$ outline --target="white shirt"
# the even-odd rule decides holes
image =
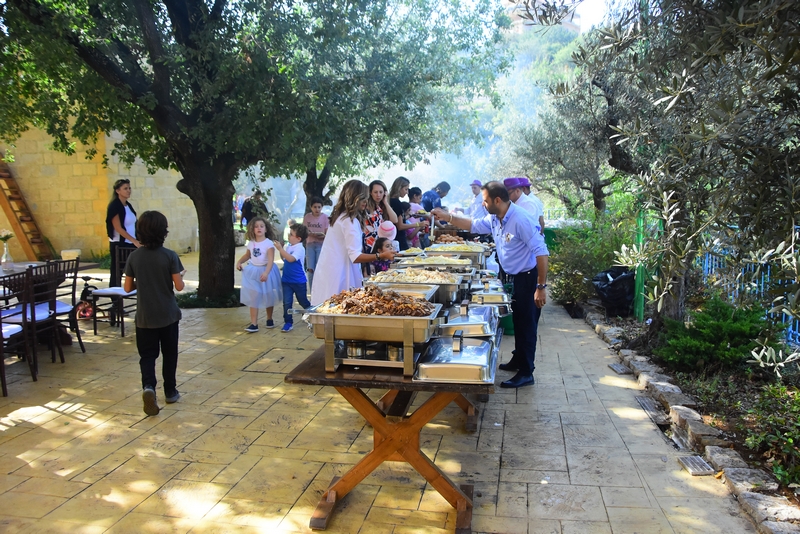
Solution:
[[[477,194],[468,209],[468,214],[470,218],[475,219],[482,218],[489,214],[488,213],[485,208],[483,204],[483,197],[481,193]]]
[[[249,260],[250,264],[257,266],[266,266],[268,262],[267,253],[268,250],[274,248],[273,241],[266,239],[260,242],[252,241],[248,241],[246,245],[247,248],[250,252],[250,258]]]
[[[537,204],[528,196],[523,193],[520,196],[514,204],[523,209],[532,215],[537,224],[537,228],[539,225],[539,217],[543,216],[543,212]]]
[[[129,204],[125,204],[125,221],[120,221],[126,232],[131,236],[136,236],[136,230],[135,232],[137,218],[130,208]],[[114,233],[113,238],[110,239],[111,242],[120,242],[120,234],[114,228]],[[128,240],[123,238],[123,242],[128,243],[132,242]]]
[[[313,279],[311,297],[310,301],[312,305],[318,305],[339,292],[353,288],[361,287],[363,279],[360,265],[353,262],[362,252],[362,240],[363,232],[360,222],[356,219],[350,220],[344,213],[329,229],[324,240]]]
[[[542,217],[544,213],[544,204],[542,200],[538,197],[532,193],[526,196],[535,203],[536,203],[540,210]]]

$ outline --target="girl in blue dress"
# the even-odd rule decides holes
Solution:
[[[250,308],[251,324],[245,328],[245,332],[252,333],[258,332],[258,319],[259,309],[265,308],[267,317],[266,328],[274,328],[273,315],[274,304],[282,301],[282,291],[280,271],[274,262],[275,254],[275,248],[273,242],[275,238],[275,232],[271,225],[262,217],[255,217],[247,224],[247,250],[237,262],[236,266],[237,270],[242,271],[240,302]]]

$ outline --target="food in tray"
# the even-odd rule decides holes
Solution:
[[[475,243],[465,243],[444,243],[442,244],[438,243],[433,245],[427,250],[432,251],[465,252],[482,252],[486,249],[482,245]]]
[[[413,297],[401,295],[394,291],[381,289],[375,286],[344,291],[325,301],[317,310],[326,313],[356,315],[370,315],[409,316],[423,317],[431,314],[436,307],[430,302]]]
[[[463,237],[446,234],[443,234],[436,237],[435,241],[437,244],[444,243],[466,243]]]
[[[419,264],[440,264],[463,265],[470,265],[472,260],[468,259],[458,259],[452,258],[445,256],[434,256],[428,257],[418,256],[412,260],[410,260],[414,263]]]
[[[423,249],[416,247],[411,247],[401,252],[400,254],[415,254],[424,253]]]
[[[418,283],[443,284],[456,284],[458,279],[457,276],[445,271],[432,271],[411,268],[403,270],[393,270],[381,272],[373,276],[370,280],[374,282]]]

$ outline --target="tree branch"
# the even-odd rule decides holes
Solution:
[[[112,39],[121,55],[126,59],[133,59],[129,63],[134,72],[127,72],[118,64],[96,47],[85,45],[74,32],[58,24],[54,15],[47,7],[34,0],[8,0],[8,4],[17,8],[29,22],[42,29],[57,32],[71,46],[82,60],[108,83],[126,93],[128,101],[134,102],[146,94],[149,89],[149,82],[128,48],[120,45],[119,41]]]
[[[171,102],[171,88],[170,71],[164,59],[164,52],[160,33],[157,27],[154,13],[149,3],[143,0],[134,0],[135,11],[140,22],[145,44],[147,48],[154,75],[153,82],[153,90],[158,101],[162,103]]]

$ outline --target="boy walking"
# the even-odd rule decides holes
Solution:
[[[140,357],[140,367],[143,391],[142,395],[144,412],[152,417],[160,412],[155,389],[157,384],[156,361],[160,352],[162,357],[162,374],[165,399],[167,403],[176,403],[180,397],[176,384],[176,373],[178,358],[179,323],[181,316],[173,290],[181,291],[184,287],[183,276],[185,272],[177,253],[162,246],[169,230],[166,217],[158,211],[145,211],[137,221],[137,235],[142,246],[131,253],[126,265],[124,288],[126,292],[137,290],[137,308],[135,318],[137,347]]]
[[[310,304],[306,292],[307,281],[304,269],[305,251],[302,242],[308,235],[308,229],[302,224],[291,224],[288,239],[289,244],[285,248],[276,240],[275,246],[284,261],[282,281],[284,312],[284,324],[280,332],[289,332],[293,329],[292,306],[294,295],[302,308],[308,308]]]

